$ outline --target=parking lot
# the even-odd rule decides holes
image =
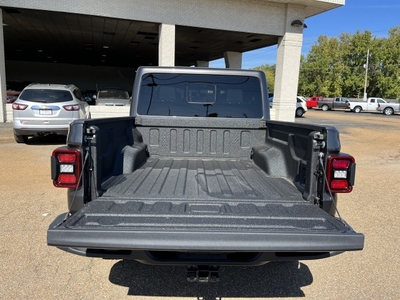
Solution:
[[[0,124],[0,172],[1,176],[0,197],[2,208],[0,215],[0,291],[2,299],[196,299],[201,296],[207,299],[236,299],[295,298],[302,297],[308,299],[398,299],[400,276],[400,209],[399,205],[400,185],[400,115],[386,116],[380,114],[362,113],[358,114],[340,111],[309,110],[303,117],[295,120],[300,123],[316,123],[336,126],[341,132],[342,151],[354,156],[357,163],[356,185],[352,193],[339,195],[339,210],[342,217],[358,231],[365,234],[365,250],[357,252],[349,252],[327,259],[294,263],[273,263],[258,267],[246,268],[240,267],[220,268],[220,282],[211,284],[186,283],[186,269],[181,267],[149,266],[132,261],[101,260],[76,256],[46,245],[46,230],[51,221],[58,215],[66,211],[66,190],[54,188],[50,179],[50,157],[52,150],[66,142],[62,138],[46,137],[34,138],[27,144],[18,144],[14,141],[11,123]]]

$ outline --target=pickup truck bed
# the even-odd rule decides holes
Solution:
[[[283,178],[270,177],[250,160],[236,159],[149,158],[147,162],[133,173],[115,176],[106,181],[103,187],[108,190],[98,199],[93,201],[57,228],[50,232],[50,239],[63,239],[63,230],[68,229],[68,246],[95,248],[100,247],[104,248],[104,237],[108,235],[107,246],[111,249],[126,248],[134,250],[149,249],[161,251],[166,249],[182,251],[182,240],[186,251],[277,251],[332,251],[349,250],[349,243],[359,244],[362,238],[343,223],[304,199],[294,184]]]
[[[269,108],[266,104],[267,87],[264,73],[246,70],[228,70],[189,68],[139,68],[136,78],[130,117],[81,120],[70,123],[67,145],[54,150],[51,160],[51,177],[55,186],[68,188],[68,212],[56,218],[49,227],[47,234],[47,244],[79,255],[115,259],[134,259],[144,263],[195,266],[256,265],[279,260],[301,260],[325,258],[345,251],[362,250],[364,243],[364,237],[335,215],[336,193],[351,191],[354,184],[355,162],[352,156],[340,152],[339,132],[334,127],[309,124],[299,124],[269,120]]]

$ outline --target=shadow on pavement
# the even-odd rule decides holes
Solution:
[[[37,136],[29,137],[26,143],[28,145],[65,145],[66,143],[66,136],[62,135],[50,134],[51,135]]]
[[[145,265],[135,261],[125,260],[121,260],[114,265],[110,272],[109,281],[117,285],[124,286],[129,288],[128,295],[134,296],[185,297],[197,297],[206,300],[227,297],[258,297],[262,298],[279,297],[302,297],[306,296],[300,288],[311,284],[313,280],[312,274],[307,266],[298,262],[272,262],[263,266],[251,267],[221,267],[219,274],[221,281],[214,283],[191,283],[186,281],[186,267],[168,266],[159,266]]]

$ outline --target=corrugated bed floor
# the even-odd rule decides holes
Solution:
[[[99,198],[92,201],[78,213],[65,223],[65,227],[77,227],[98,229],[105,228],[124,228],[128,230],[167,230],[193,231],[200,230],[213,231],[218,230],[231,231],[255,231],[286,232],[295,230],[301,232],[334,232],[343,230],[343,225],[316,206],[302,199],[301,194],[294,185],[283,178],[271,178],[249,160],[234,160],[180,159],[176,158],[166,159],[151,159],[132,174],[118,176],[110,179],[103,186],[108,190]]]
[[[120,199],[155,199],[209,200],[222,199],[244,201],[248,200],[275,201],[303,201],[300,193],[293,184],[282,178],[271,178],[249,160],[236,160],[180,159],[176,158],[166,159],[151,158],[142,167],[131,174],[118,176],[108,180],[102,187],[108,191],[102,197],[116,197]]]

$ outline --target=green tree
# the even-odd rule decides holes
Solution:
[[[367,30],[363,32],[358,31],[354,34],[342,33],[338,38],[334,37],[320,36],[307,55],[301,55],[300,70],[298,93],[305,96],[316,95],[328,97],[341,96],[363,98],[367,56],[368,49],[370,53],[367,74],[367,95],[386,98],[400,98],[400,25],[389,30],[388,34],[388,38],[378,38]]]
[[[259,70],[264,72],[265,73],[268,85],[268,88],[269,92],[274,92],[275,73],[276,65],[271,65],[265,64],[267,65],[262,65],[255,68],[253,69],[255,70]]]
[[[315,95],[328,97],[340,94],[342,82],[341,71],[342,68],[340,56],[340,45],[337,38],[329,38],[326,36],[320,36],[317,41],[316,45],[313,45],[309,53],[306,57],[302,56],[300,66],[299,93],[305,95]]]
[[[380,59],[377,68],[379,68],[379,72],[377,72],[377,89],[379,89],[380,94],[388,98],[393,98],[400,99],[400,25],[389,30],[388,37],[387,39],[382,40],[382,46],[379,50]]]

